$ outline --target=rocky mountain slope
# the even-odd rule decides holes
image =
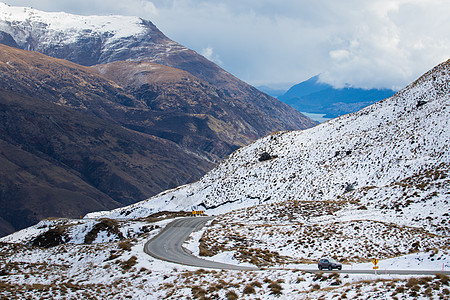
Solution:
[[[28,97],[11,91],[1,90],[0,97],[1,113],[0,142],[0,178],[1,194],[0,201],[2,226],[1,235],[32,225],[49,216],[79,217],[91,211],[109,209],[132,203],[149,195],[200,176],[210,167],[209,163],[181,149],[172,142],[126,129],[117,124],[103,120],[91,115],[69,109],[35,98]]]
[[[30,95],[63,106],[90,114],[134,130],[169,140],[203,158],[206,162],[217,161],[230,153],[237,148],[249,143],[267,130],[244,119],[251,119],[251,114],[245,111],[243,107],[228,103],[229,98],[215,88],[184,71],[160,65],[147,63],[123,62],[100,66],[95,69],[78,65],[65,60],[55,59],[36,52],[25,51],[0,45],[0,69],[3,73],[0,88],[15,91],[24,95]],[[102,70],[105,76],[111,75],[108,70],[117,75],[114,79],[124,86],[123,87],[101,76],[98,70]],[[132,84],[127,83],[126,78],[130,78]],[[146,79],[137,81],[137,77]],[[135,76],[129,75],[135,71]]]
[[[265,114],[252,104],[231,97],[222,90],[182,70],[147,62],[117,62],[109,64],[93,66],[101,75],[115,82],[121,86],[148,108],[144,115],[140,115],[136,112],[125,120],[121,120],[122,123],[131,128],[168,139],[205,157],[210,160],[217,161],[239,148],[266,134],[270,130],[275,130],[284,126],[281,122],[269,114]],[[152,120],[151,127],[147,122],[150,114],[157,115]],[[314,125],[311,121],[308,126]]]
[[[29,8],[13,7],[0,3],[0,32],[6,41],[17,44],[19,48],[37,51],[53,57],[65,59],[79,64],[88,66],[126,60],[151,62],[169,66],[187,71],[198,78],[222,90],[223,94],[229,96],[229,101],[241,103],[251,117],[247,122],[253,121],[266,129],[263,134],[259,133],[259,137],[278,130],[304,129],[316,124],[285,104],[261,92],[238,79],[215,64],[197,53],[169,39],[149,21],[134,17],[112,16],[79,16],[63,13],[47,13]],[[270,118],[268,125],[261,121],[265,118]]]
[[[0,45],[0,70],[2,77],[0,84],[2,109],[1,113],[2,119],[0,134],[3,154],[0,171],[2,191],[1,200],[2,235],[28,226],[50,216],[78,217],[90,211],[127,205],[169,188],[197,179],[212,167],[212,162],[166,139],[123,127],[119,122],[127,119],[127,115],[135,113],[148,114],[145,121],[150,123],[159,116],[149,112],[145,103],[141,103],[116,84],[100,76],[96,70],[66,61],[52,58],[41,54]]]
[[[366,89],[346,87],[339,89],[335,88],[331,85],[319,82],[319,76],[315,76],[305,81],[293,86],[285,93],[277,98],[302,112],[325,114],[325,118],[334,118],[346,114],[355,112],[378,101],[391,97],[395,92],[389,89]]]

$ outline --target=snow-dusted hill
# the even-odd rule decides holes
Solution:
[[[246,147],[239,149],[198,182],[171,190],[138,204],[108,212],[93,213],[80,220],[54,219],[42,221],[37,225],[0,239],[0,295],[7,298],[82,297],[126,299],[184,298],[249,299],[294,299],[345,298],[358,299],[449,298],[449,276],[441,274],[417,277],[385,274],[382,270],[403,269],[429,270],[439,273],[450,269],[449,176],[449,82],[450,60],[435,68],[394,96],[354,114],[341,117],[305,131],[284,132],[265,137]],[[255,272],[233,272],[196,269],[151,258],[143,252],[143,245],[173,218],[189,213],[164,213],[148,216],[155,212],[165,210],[187,210],[204,206],[208,214],[220,214],[206,228],[193,234],[185,246],[197,254],[209,256],[214,260],[263,266],[278,266],[280,270],[268,269]],[[372,271],[372,258],[379,258],[379,274],[352,275],[299,272],[297,268],[315,268],[318,257],[333,256],[344,264],[343,269],[356,269]],[[265,151],[272,159],[259,161]]]
[[[133,218],[163,210],[186,210],[204,208],[210,214],[226,212],[237,208],[272,202],[291,200],[308,201],[345,201],[345,205],[352,205],[374,212],[363,218],[387,219],[406,225],[420,225],[430,228],[432,232],[441,231],[449,232],[449,200],[450,133],[449,129],[450,109],[450,60],[438,66],[392,97],[353,114],[343,116],[304,131],[282,132],[268,136],[236,151],[198,182],[172,190],[131,206],[108,212],[91,214],[87,217],[104,216],[119,218]],[[276,157],[266,161],[258,161],[264,151]],[[380,208],[390,212],[386,215],[381,215]]]

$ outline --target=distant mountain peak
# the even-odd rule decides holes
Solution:
[[[283,95],[277,98],[302,112],[323,114],[331,118],[357,111],[371,104],[389,97],[393,95],[395,91],[387,89],[369,89],[355,88],[348,86],[341,88],[335,88],[331,85],[320,81],[320,75],[316,75],[303,82],[293,86]]]
[[[312,77],[307,80],[293,86],[280,98],[295,97],[300,97],[317,92],[324,90],[328,88],[332,88],[332,86],[328,84],[319,82],[319,76],[321,75],[317,75]]]

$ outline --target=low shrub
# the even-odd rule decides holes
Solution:
[[[279,295],[283,293],[281,292],[283,288],[282,287],[278,282],[273,282],[271,283],[270,283],[268,287],[269,287],[270,291],[271,291],[270,294],[275,295]]]
[[[120,250],[121,249],[126,251],[130,251],[132,246],[132,245],[131,241],[127,239],[128,240],[126,240],[119,242],[118,246]]]
[[[296,281],[296,283],[300,283],[301,282],[306,281],[305,278],[299,276]]]
[[[417,278],[409,278],[406,284],[406,288],[407,287],[412,290],[416,291],[420,290],[419,282]]]
[[[439,280],[440,280],[443,285],[449,285],[449,276],[447,275],[438,273],[438,274],[435,275],[435,278]]]
[[[263,152],[260,156],[258,160],[261,162],[264,161],[270,160],[274,158],[276,158],[279,156],[275,155],[273,156],[266,152]]]
[[[334,281],[329,285],[333,286],[337,286],[342,284],[342,281],[338,279]]]
[[[69,239],[65,232],[65,227],[61,226],[56,226],[58,227],[52,228],[36,237],[32,242],[32,245],[45,248],[49,248],[57,246],[65,243]]]
[[[317,281],[318,280],[323,281],[327,279],[322,275],[325,273],[321,272],[317,272],[317,274],[316,272],[313,278],[313,281]]]
[[[137,258],[136,256],[132,256],[126,261],[124,261],[120,263],[123,269],[123,270],[127,271],[131,269],[133,266],[137,264]]]
[[[94,226],[90,232],[86,234],[85,238],[84,243],[88,244],[92,244],[97,237],[98,233],[101,231],[106,231],[110,233],[111,234],[116,235],[119,240],[123,240],[124,238],[123,234],[119,231],[120,226],[118,221],[114,219],[105,218],[101,218],[99,223],[95,224]]]
[[[202,288],[198,286],[195,286],[191,288],[191,291],[194,298],[204,298],[206,294],[206,291]]]
[[[256,292],[254,287],[252,285],[248,284],[244,287],[243,293],[244,295],[247,294],[255,294],[255,292]]]
[[[231,290],[227,292],[226,295],[227,299],[230,300],[237,300],[238,298],[238,296],[235,291]]]

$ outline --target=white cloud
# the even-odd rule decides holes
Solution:
[[[351,54],[350,53],[348,50],[339,49],[337,50],[333,50],[329,52],[332,59],[337,61],[341,61],[345,60],[349,58]]]
[[[171,38],[219,63],[228,71],[253,85],[279,85],[296,83],[320,73],[321,79],[337,86],[349,85],[368,88],[374,87],[401,88],[438,63],[450,58],[450,27],[448,23],[449,0],[374,0],[370,1],[350,0],[337,1],[331,0],[245,0],[130,0],[126,2],[111,0],[80,0],[76,1],[62,0],[2,0],[12,5],[29,5],[46,10],[66,10],[70,12],[84,14],[130,14],[149,19]]]
[[[161,12],[161,18],[156,18],[156,24],[174,39],[194,49],[204,49],[206,40],[208,45],[221,53],[221,60],[225,68],[244,80],[256,85],[265,84],[297,83],[311,76],[321,73],[322,79],[337,86],[351,85],[357,87],[401,88],[435,65],[449,58],[450,36],[447,13],[450,9],[450,2],[438,0],[384,0],[362,1],[357,0],[335,1],[330,0],[302,1],[280,1],[276,0],[256,1],[227,0],[229,1],[176,0],[170,1],[154,0],[155,5]],[[162,16],[174,16],[179,22],[175,23]]]
[[[89,15],[95,14],[100,15],[118,14],[121,15],[130,15],[150,18],[159,14],[153,2],[146,0],[129,0],[125,1],[109,0],[79,0],[75,1],[71,0],[57,0],[59,1],[51,0],[0,0],[1,1],[7,4],[15,6],[26,6],[47,11],[63,11],[76,14]]]
[[[201,55],[202,55],[209,60],[210,60],[216,63],[216,64],[221,65],[223,64],[221,60],[220,59],[219,55],[215,54],[213,48],[209,46],[208,46],[201,51]]]

